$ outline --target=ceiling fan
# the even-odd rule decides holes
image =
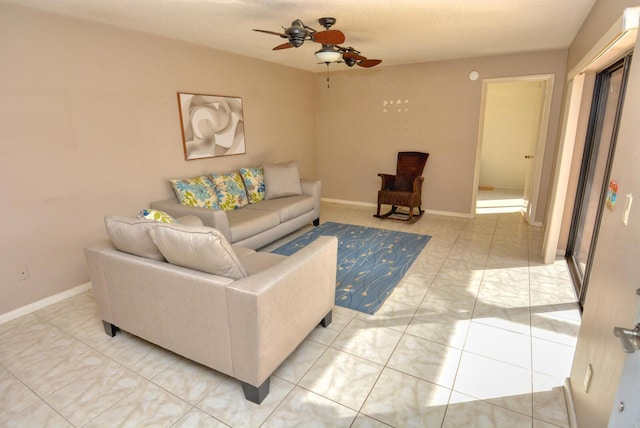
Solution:
[[[253,29],[256,31],[279,36],[279,37],[288,39],[288,41],[273,48],[273,50],[281,50],[295,47],[299,47],[307,40],[322,44],[322,48],[315,53],[316,58],[323,63],[343,62],[349,67],[356,65],[367,68],[380,64],[383,60],[375,59],[369,59],[353,48],[340,46],[345,40],[345,35],[339,30],[330,30],[331,26],[335,24],[336,19],[331,17],[318,18],[318,22],[326,29],[322,31],[318,31],[306,25],[299,19],[294,20],[289,28],[283,27],[284,31],[283,33],[265,30]]]

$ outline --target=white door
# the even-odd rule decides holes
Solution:
[[[545,100],[547,92],[548,82],[546,79],[537,83],[541,84],[534,93],[534,99],[538,105],[539,115],[535,120],[536,124],[536,130],[529,142],[529,146],[523,156],[525,160],[525,172],[523,196],[523,204],[525,220],[528,223],[532,223],[535,218],[535,204],[533,200],[534,190],[537,166],[539,162],[538,156],[539,146],[544,146],[540,140],[546,138],[546,132],[543,133],[543,125],[544,113],[546,105]]]
[[[640,427],[640,349],[632,353],[628,353],[626,357],[621,377],[608,426],[611,428],[633,427],[632,428]],[[640,310],[636,318],[636,324],[640,322]],[[628,329],[633,329],[634,326],[623,326]],[[640,296],[635,297],[640,300]]]
[[[474,201],[477,201],[477,187],[505,189],[509,192],[518,191],[513,197],[518,199],[518,206],[505,207],[524,212],[527,222],[534,223],[535,209],[538,196],[550,110],[551,92],[553,88],[553,75],[534,75],[508,78],[486,79],[483,83],[482,107],[476,166],[476,185],[474,189]],[[500,201],[496,201],[497,206],[502,206]]]

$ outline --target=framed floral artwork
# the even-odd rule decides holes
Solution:
[[[237,97],[208,95],[184,93],[178,93],[178,98],[185,160],[190,160],[246,153],[245,142],[242,98]]]

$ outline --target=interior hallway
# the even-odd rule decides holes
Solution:
[[[432,235],[432,239],[379,312],[373,317],[336,306],[330,328],[317,327],[272,377],[270,394],[260,407],[245,400],[238,382],[120,331],[114,339],[105,335],[90,290],[0,326],[0,426],[17,426],[223,426],[432,427],[569,427],[562,385],[570,370],[580,319],[575,296],[564,259],[550,265],[540,264],[541,230],[525,224],[520,213],[478,215],[476,219],[426,215],[414,225],[372,218],[375,208],[323,203],[321,220],[356,224]]]

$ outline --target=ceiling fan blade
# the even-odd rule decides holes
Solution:
[[[289,37],[285,34],[277,32],[266,30],[254,29],[253,31],[261,32],[263,33],[275,35],[279,36],[283,38],[287,38]]]
[[[359,62],[358,61],[358,65],[362,67],[369,68],[377,65],[381,63],[382,61],[383,60],[375,59],[366,59]]]
[[[363,61],[367,59],[367,58],[361,55],[357,54],[356,53],[347,51],[343,54],[343,58],[348,59],[352,59],[360,61]]]
[[[325,31],[320,31],[315,33],[311,36],[314,41],[318,43],[325,44],[342,44],[345,40],[345,35],[339,30],[327,30]]]
[[[293,48],[294,46],[287,42],[287,43],[282,44],[275,47],[271,50],[280,50],[284,49]]]

